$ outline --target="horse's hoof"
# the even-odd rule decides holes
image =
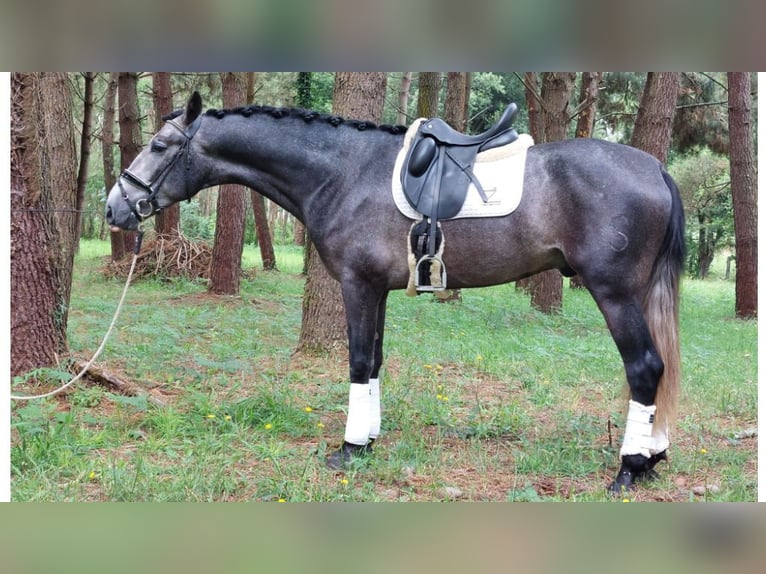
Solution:
[[[358,460],[371,453],[374,440],[370,440],[366,445],[357,445],[350,443],[344,441],[340,449],[334,452],[327,457],[325,462],[327,467],[332,470],[347,470],[351,465],[354,460]]]
[[[623,494],[635,488],[635,484],[639,482],[647,482],[659,478],[659,474],[654,470],[654,466],[659,462],[667,459],[666,451],[663,451],[648,458],[641,455],[629,455],[623,457],[621,468],[615,480],[609,488],[610,492],[618,495]]]
[[[614,481],[610,486],[608,490],[611,493],[615,495],[623,495],[629,492],[635,488],[634,483],[634,474],[629,470],[625,469],[621,469]]]

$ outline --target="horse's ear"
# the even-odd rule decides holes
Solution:
[[[202,112],[202,100],[198,91],[194,91],[187,104],[186,110],[185,112],[184,121],[187,125],[192,123]]]

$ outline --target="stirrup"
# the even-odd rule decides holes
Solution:
[[[417,292],[424,292],[443,291],[446,289],[447,279],[446,268],[441,258],[437,255],[425,255],[418,260],[415,269],[415,287]],[[430,278],[429,284],[421,283],[421,275]],[[434,273],[433,264],[439,264],[438,274],[435,278]],[[434,284],[433,279],[439,279],[439,284]],[[424,264],[427,267],[421,268]]]

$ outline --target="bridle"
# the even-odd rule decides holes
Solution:
[[[189,126],[185,127],[180,125],[172,119],[166,121],[178,130],[185,138],[177,152],[152,180],[148,182],[133,173],[127,168],[123,170],[118,179],[118,185],[123,198],[139,222],[162,210],[157,201],[157,197],[160,187],[165,179],[181,157],[184,157],[186,171],[190,169],[191,163],[190,142],[198,130],[201,124],[202,116],[198,116]],[[139,199],[132,203],[122,183],[123,179],[148,193],[148,197]],[[188,183],[186,190],[186,199],[192,198],[188,188]]]

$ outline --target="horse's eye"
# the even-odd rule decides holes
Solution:
[[[160,152],[165,151],[168,147],[166,143],[158,140],[153,140],[151,143],[151,151],[154,152]]]

